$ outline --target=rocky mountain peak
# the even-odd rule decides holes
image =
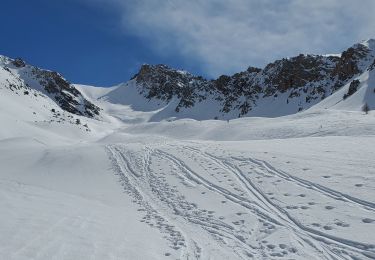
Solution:
[[[202,77],[193,75],[187,72],[173,69],[165,65],[142,65],[140,71],[133,78],[138,84],[140,93],[144,95],[147,99],[151,99],[155,98],[164,101],[169,101],[174,97],[181,98],[181,103],[176,108],[177,111],[180,106],[188,107],[194,104],[193,100],[200,95],[195,92],[200,88],[207,82]]]
[[[139,82],[145,82],[154,83],[154,81],[165,82],[169,80],[177,81],[182,83],[185,82],[190,78],[195,77],[189,73],[188,72],[174,69],[171,68],[166,65],[161,64],[155,65],[143,64],[140,69],[138,73],[132,78]]]
[[[25,89],[25,91],[30,88],[39,91],[52,99],[64,110],[77,115],[87,116],[92,118],[98,116],[101,109],[86,99],[84,97],[77,89],[60,74],[56,72],[42,69],[28,64],[20,58],[12,59],[1,55],[0,60],[0,67],[7,71],[9,73],[9,77],[12,77],[16,83],[9,83],[10,79],[5,79],[5,82],[1,82],[9,89]]]
[[[333,72],[333,76],[337,76],[340,83],[334,87],[339,88],[342,82],[351,78],[355,75],[363,71],[369,64],[374,58],[373,48],[372,50],[370,47],[373,47],[374,40],[370,40],[356,45],[354,45],[343,52]]]
[[[246,70],[229,76],[223,75],[213,80],[207,80],[200,76],[196,76],[184,71],[176,70],[164,65],[143,65],[137,75],[133,78],[137,84],[139,93],[150,99],[158,99],[167,102],[174,98],[180,100],[175,110],[187,109],[198,103],[210,100],[218,104],[223,118],[226,114],[235,111],[239,117],[248,114],[261,103],[265,102],[272,103],[276,98],[290,108],[288,113],[297,112],[310,107],[339,89],[352,79],[370,67],[374,63],[375,53],[375,40],[370,40],[354,45],[346,50],[340,55],[319,55],[301,54],[295,57],[280,59],[268,64],[262,69],[254,67],[250,67]]]

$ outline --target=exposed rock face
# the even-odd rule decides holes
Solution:
[[[364,71],[364,64],[369,64],[370,60],[374,58],[371,54],[371,49],[364,45],[360,44],[357,44],[342,53],[341,58],[337,63],[335,68],[332,74],[333,76],[337,76],[337,81],[334,86],[334,90],[338,89],[350,79],[354,76]]]
[[[350,96],[354,94],[357,90],[360,84],[360,81],[358,80],[354,80],[350,83],[348,91],[343,97],[345,99]]]
[[[273,94],[278,91],[283,92],[292,89],[297,89],[303,87],[310,82],[317,82],[325,80],[333,71],[334,65],[338,62],[339,58],[335,57],[326,57],[300,54],[299,56],[288,59],[283,59],[270,64],[266,66],[262,74],[265,76],[265,84],[268,84],[267,92]]]
[[[180,103],[176,106],[176,111],[178,111],[180,107],[189,107],[193,106],[196,100],[201,100],[205,98],[200,92],[204,90],[208,82],[202,78],[183,71],[174,70],[165,65],[157,65],[153,66],[149,65],[143,65],[138,74],[134,76],[140,88],[140,92],[148,99],[156,98],[165,101],[169,101],[174,97],[180,98]]]
[[[337,63],[333,73],[334,76],[337,75],[339,80],[345,80],[361,72],[359,65],[360,60],[365,58],[370,51],[366,46],[358,44],[353,47],[350,48],[342,53],[341,58]]]
[[[13,59],[15,60],[2,56],[0,58],[0,66],[11,74],[13,79],[11,83],[8,78],[8,88],[13,89],[19,89],[24,88],[26,92],[31,88],[40,91],[51,98],[64,110],[77,115],[87,116],[92,118],[99,115],[100,108],[96,106],[84,98],[82,94],[71,84],[58,73],[56,72],[45,70],[26,64],[21,58]]]
[[[12,64],[18,68],[25,67],[26,65],[24,61],[20,58],[16,58],[16,59],[12,61]]]
[[[228,113],[234,110],[238,112],[238,116],[243,116],[247,114],[263,100],[277,98],[285,98],[285,104],[296,106],[296,112],[307,108],[328,96],[347,83],[350,79],[366,70],[374,61],[375,56],[372,42],[357,44],[343,52],[340,56],[305,55],[301,54],[295,57],[278,60],[269,64],[263,69],[250,67],[245,71],[237,73],[231,76],[223,75],[214,80],[207,80],[198,76],[172,69],[164,65],[143,65],[138,74],[134,76],[139,88],[139,92],[149,99],[157,99],[169,102],[172,98],[178,98],[180,102],[176,108],[177,113],[181,108],[188,108],[193,106],[198,102],[208,99],[213,99],[220,103],[220,113]]]
[[[211,88],[215,90],[218,95],[217,100],[222,102],[222,106],[221,112],[227,113],[234,109],[240,110],[240,114],[243,115],[247,113],[251,109],[251,105],[255,102],[258,97],[257,94],[259,94],[262,90],[260,83],[257,80],[257,76],[261,71],[261,69],[251,67],[246,71],[238,73],[231,76],[221,76],[216,80],[211,81]],[[242,96],[245,100],[242,102],[239,100]]]
[[[375,69],[375,59],[374,59],[373,63],[372,63],[368,69],[368,70],[372,70]]]
[[[42,86],[44,86],[45,91],[50,95],[52,95],[61,108],[69,112],[74,114],[81,115],[89,117],[94,117],[99,114],[100,109],[96,106],[84,98],[80,92],[72,85],[62,77],[59,73],[50,71],[42,70],[35,68],[33,72],[36,78]]]

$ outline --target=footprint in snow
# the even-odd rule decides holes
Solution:
[[[252,258],[253,256],[254,255],[248,252],[245,252],[248,257]]]
[[[341,221],[337,221],[336,223],[335,221],[335,225],[342,227],[347,227],[351,226],[347,223]]]
[[[332,206],[325,206],[325,209],[330,210],[334,209],[334,207]]]
[[[356,187],[362,187],[364,185],[362,184],[355,184]]]
[[[330,226],[327,225],[323,227],[325,230],[330,230],[334,229]]]
[[[368,218],[364,218],[363,220],[362,218],[362,222],[367,224],[375,222],[375,220],[373,219]]]

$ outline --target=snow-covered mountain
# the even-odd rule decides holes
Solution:
[[[142,65],[139,72],[128,82],[100,91],[96,90],[94,94],[82,95],[81,91],[85,92],[85,88],[81,88],[68,82],[59,73],[41,69],[27,64],[20,59],[11,59],[0,55],[0,85],[20,95],[27,95],[31,98],[41,96],[52,99],[61,109],[74,114],[99,119],[100,107],[108,104],[125,106],[146,116],[141,120],[152,121],[168,120],[182,118],[189,118],[201,120],[212,119],[231,119],[250,116],[277,117],[296,113],[316,105],[317,107],[332,106],[332,102],[341,104],[335,108],[345,108],[359,110],[366,103],[373,107],[373,99],[369,91],[363,99],[354,102],[355,98],[351,96],[355,91],[368,83],[374,68],[375,50],[375,40],[367,40],[351,47],[339,55],[307,55],[301,54],[295,57],[282,59],[269,64],[262,69],[250,67],[245,71],[229,76],[224,75],[214,80],[208,80],[185,71],[172,69],[165,65]],[[322,104],[318,105],[322,100],[326,100]],[[349,86],[352,86],[349,94]]]
[[[18,95],[30,96],[28,97],[34,99],[42,97],[51,99],[62,109],[73,114],[85,116],[92,118],[99,116],[100,109],[84,98],[80,92],[57,72],[46,70],[27,64],[20,58],[12,59],[4,56],[0,56],[0,88],[9,90]]]
[[[151,120],[156,121],[171,118],[218,119],[231,119],[246,116],[260,116],[273,117],[291,114],[308,109],[334,93],[369,69],[375,58],[375,40],[367,40],[351,47],[339,55],[307,55],[301,54],[295,57],[282,59],[269,64],[262,69],[250,67],[245,71],[229,76],[224,75],[214,80],[207,80],[184,71],[176,70],[164,65],[143,65],[138,73],[128,82],[119,86],[105,95],[101,98],[117,104],[130,105],[136,109],[144,109],[138,104],[148,102],[146,110],[153,109],[158,111]]]
[[[375,259],[375,166],[373,158],[375,151],[375,114],[371,110],[368,115],[360,111],[364,103],[374,108],[375,66],[372,40],[354,46],[340,55],[317,56],[305,55],[274,62],[263,69],[252,68],[229,77],[223,76],[215,80],[208,80],[161,65],[153,66],[147,65],[129,82],[108,88],[70,84],[57,73],[36,68],[20,60],[1,57],[0,82],[0,259],[20,260],[25,259],[45,260],[56,259],[192,259],[331,260]],[[232,120],[195,120],[216,118],[236,118]]]

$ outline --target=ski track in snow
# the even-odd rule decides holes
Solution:
[[[307,227],[302,225],[299,221],[295,219],[285,210],[275,204],[255,185],[251,181],[246,178],[244,173],[236,166],[232,166],[228,163],[222,162],[222,164],[226,166],[228,170],[234,172],[234,175],[239,175],[249,183],[253,190],[253,191],[257,191],[258,195],[257,196],[259,199],[264,201],[270,205],[270,209],[272,207],[277,210],[279,215],[284,215],[298,227],[303,230],[306,231],[312,235],[317,235],[316,239],[329,243],[329,242],[324,240],[324,238],[333,240],[334,242],[356,248],[361,250],[374,249],[375,245],[369,244],[360,243],[345,239],[338,238],[313,229]],[[263,160],[262,163],[265,167],[266,171],[272,173],[276,172],[284,178],[298,184],[299,185],[304,184],[306,188],[310,189],[319,187],[317,190],[321,193],[325,194],[329,194],[337,200],[341,199],[340,197],[334,196],[339,193],[343,197],[348,198],[346,197],[353,198],[349,201],[362,201],[351,197],[351,196],[336,192],[327,188],[322,188],[323,186],[315,184],[287,174],[283,174],[265,162]],[[255,163],[259,166],[260,165],[258,161],[253,159],[248,160]],[[369,202],[364,202],[360,205],[367,204],[372,204]],[[211,155],[211,159],[212,157],[219,161],[221,160]]]
[[[139,211],[144,211],[145,215],[141,221],[146,223],[151,226],[159,229],[161,233],[163,233],[165,238],[170,242],[172,249],[177,250],[183,249],[181,251],[180,257],[188,259],[190,257],[194,257],[199,258],[199,253],[200,249],[194,240],[186,241],[186,237],[182,234],[180,230],[167,219],[163,215],[155,200],[154,200],[146,194],[144,189],[142,189],[142,182],[145,181],[142,175],[134,171],[125,155],[118,147],[108,146],[107,148],[114,167],[115,172],[119,175],[121,183],[127,193],[132,196],[134,202],[140,206]],[[146,163],[143,170],[147,169],[147,163],[149,163],[148,159],[144,158]],[[165,253],[168,255],[171,253],[167,252]],[[157,191],[154,188],[153,191]]]
[[[371,65],[375,56],[375,40],[364,42],[372,51],[361,66],[369,69],[347,81],[345,85],[323,100],[311,100],[315,105],[308,110],[295,114],[299,106],[308,103],[303,92],[288,101],[289,91],[276,96],[270,96],[250,109],[248,116],[267,116],[239,118],[237,109],[225,114],[219,112],[217,100],[208,99],[176,112],[175,108],[181,100],[175,98],[166,103],[155,100],[145,100],[135,79],[111,88],[74,85],[83,96],[66,97],[81,113],[89,101],[102,109],[96,119],[71,114],[64,110],[58,99],[49,94],[29,65],[18,67],[8,58],[0,56],[0,143],[0,206],[1,210],[0,241],[0,259],[233,259],[363,260],[375,259],[375,167],[373,161],[374,147],[375,111],[364,114],[360,112],[364,103],[374,110],[375,69]],[[354,79],[361,81],[355,93],[344,99]],[[234,118],[229,121],[213,120],[217,118]]]
[[[352,214],[359,217],[366,215],[370,220],[375,217],[375,204],[289,174],[274,167],[266,161],[248,157],[216,155],[213,149],[199,146],[195,143],[184,142],[183,144],[165,144],[142,146],[108,145],[107,149],[115,171],[119,176],[124,189],[145,214],[141,221],[159,230],[170,243],[171,250],[165,255],[185,259],[205,259],[220,256],[221,259],[247,259],[253,257],[257,259],[375,259],[375,245],[368,241],[354,240],[338,232],[333,235],[329,231],[333,229],[332,224],[322,223],[308,223],[310,219],[320,218],[325,221],[324,216],[319,216],[311,209],[317,205],[316,201],[325,200],[330,206],[326,206],[325,210],[337,211],[337,217],[334,228],[356,228],[354,224],[349,225],[346,221],[344,212],[346,207],[350,207]],[[303,201],[306,205],[298,206],[288,205],[290,194],[282,193],[284,185],[289,185],[291,191],[298,191],[297,199],[291,203]]]

